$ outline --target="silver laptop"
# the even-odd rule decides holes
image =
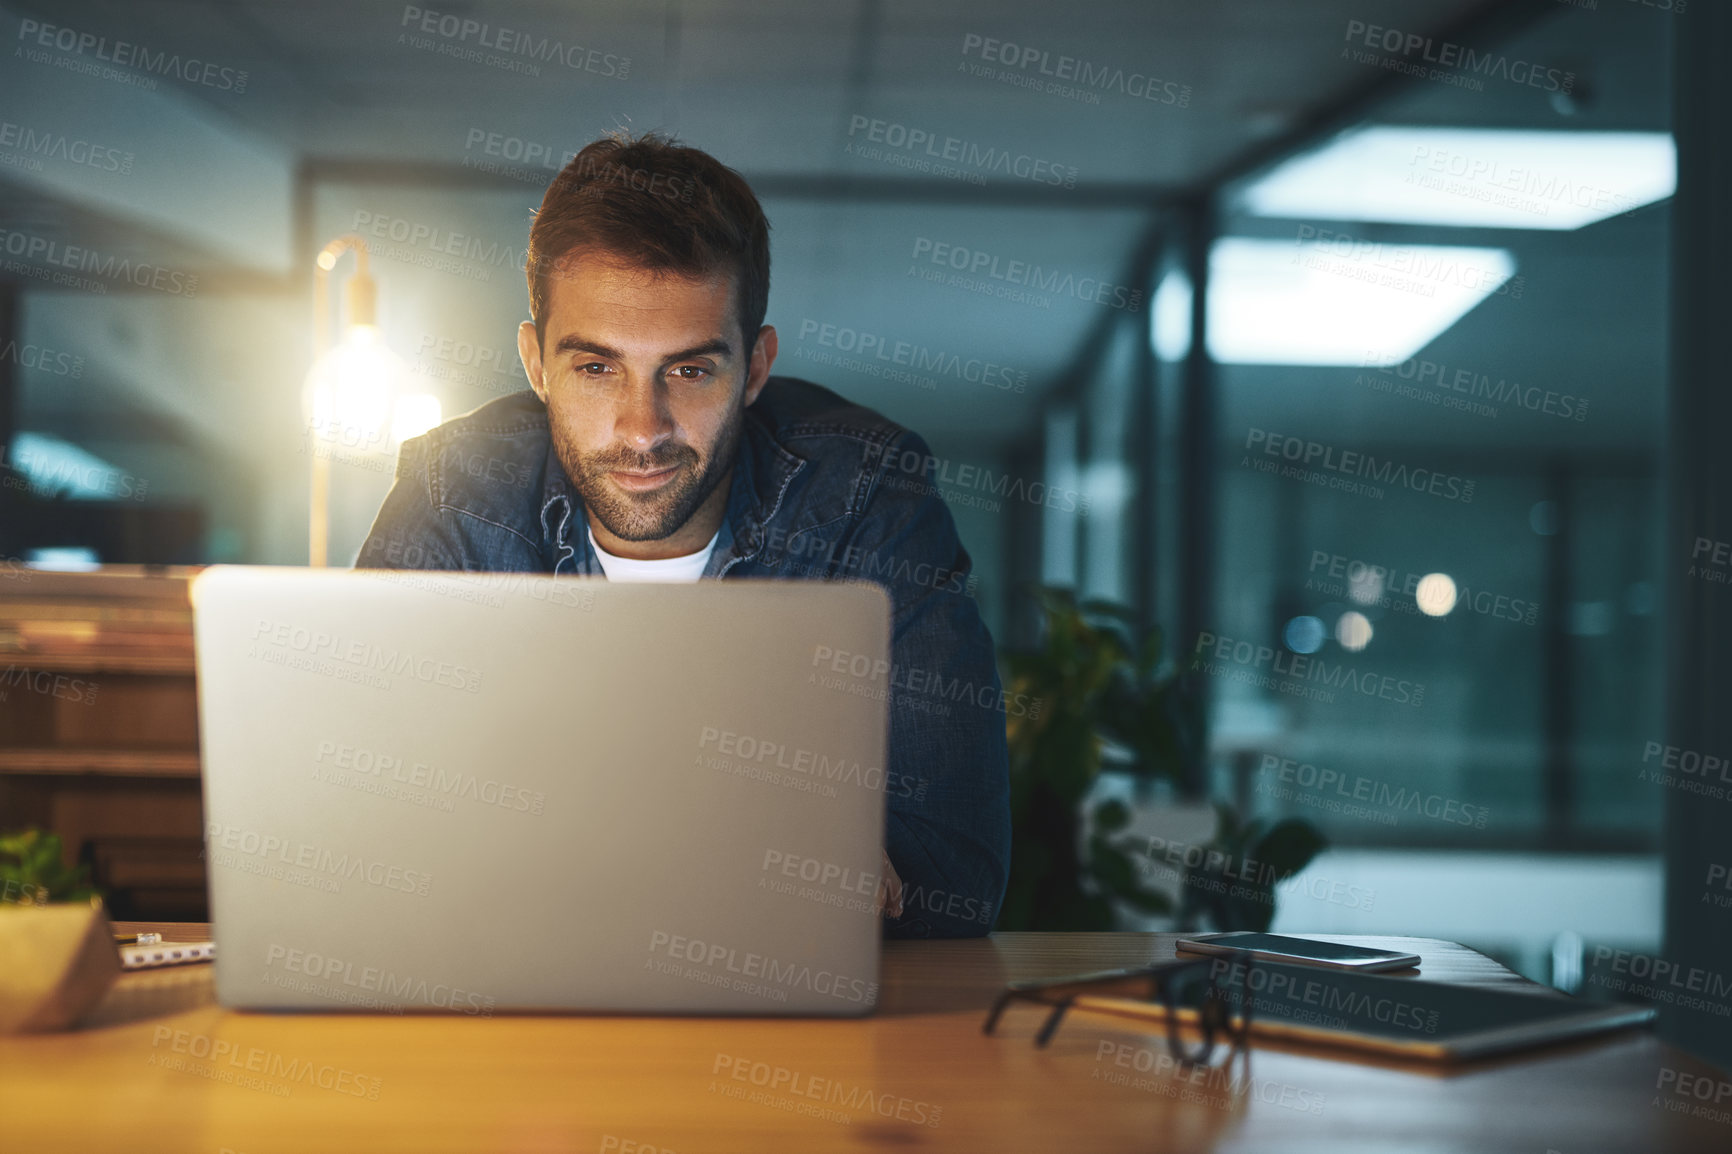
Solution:
[[[539,575],[315,570],[213,566],[192,584],[217,998],[235,1008],[487,1014],[516,1010],[852,1016],[870,1013],[877,997],[879,920],[875,912],[885,814],[890,607],[883,590],[865,583],[742,581],[657,586]]]

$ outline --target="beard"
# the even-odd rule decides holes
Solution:
[[[636,542],[659,540],[675,534],[707,500],[733,465],[743,424],[743,409],[732,408],[707,458],[687,443],[666,442],[648,455],[617,446],[585,454],[562,438],[559,423],[553,425],[554,448],[565,471],[586,507],[609,532],[621,540]],[[636,493],[617,488],[607,475],[612,470],[650,472],[677,467],[678,472],[654,492]]]

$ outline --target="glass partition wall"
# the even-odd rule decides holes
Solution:
[[[1165,239],[1141,273],[1151,306],[1143,328],[1127,322],[1106,333],[1044,429],[1046,461],[1074,471],[1092,500],[1076,524],[1046,515],[1042,575],[1070,575],[1084,593],[1124,600],[1174,632],[1169,655],[1197,660],[1211,731],[1204,795],[1235,803],[1245,816],[1306,818],[1330,843],[1309,870],[1389,898],[1384,905],[1289,901],[1276,926],[1465,935],[1541,979],[1579,982],[1582,941],[1651,948],[1658,940],[1660,792],[1643,768],[1663,728],[1659,583],[1670,195],[1677,179],[1668,105],[1668,28],[1635,12],[1559,12],[1496,48],[1508,60],[1559,63],[1535,83],[1448,71],[1404,84],[1296,149],[1210,190],[1206,212],[1165,211]],[[1184,244],[1207,221],[1207,285],[1194,293]],[[1209,510],[1205,532],[1187,529],[1186,513]]]

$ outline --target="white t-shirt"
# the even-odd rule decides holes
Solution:
[[[689,583],[699,580],[719,537],[719,531],[701,551],[684,556],[655,560],[641,560],[618,557],[609,553],[598,544],[590,528],[589,541],[597,556],[606,577],[611,581],[632,582]]]

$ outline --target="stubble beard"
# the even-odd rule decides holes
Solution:
[[[718,434],[713,454],[706,459],[688,444],[668,442],[646,455],[619,446],[585,454],[563,439],[557,422],[554,426],[554,445],[560,461],[585,506],[609,533],[622,541],[641,542],[664,539],[676,533],[707,500],[733,465],[743,424],[743,409],[734,407]],[[672,481],[651,493],[635,494],[618,489],[606,475],[613,470],[648,472],[679,466],[680,471]]]

